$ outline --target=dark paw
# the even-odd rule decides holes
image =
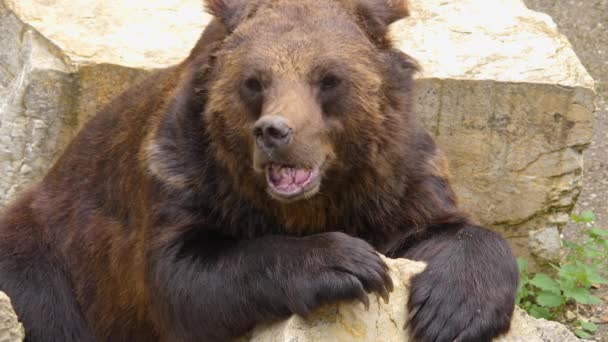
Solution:
[[[478,342],[489,341],[508,330],[513,309],[515,285],[497,282],[492,283],[499,278],[492,279],[492,274],[483,275],[487,279],[479,278],[475,279],[473,275],[465,269],[435,268],[430,264],[426,271],[413,278],[408,308],[410,312],[407,325],[417,342],[432,342],[473,341]]]
[[[289,300],[288,307],[294,312],[306,317],[315,308],[324,304],[339,301],[359,300],[367,307],[369,304],[368,293],[376,292],[388,302],[389,292],[393,290],[393,284],[389,274],[388,268],[375,250],[366,241],[340,233],[327,233],[310,236],[312,248],[306,256],[307,266],[294,276],[289,294]]]

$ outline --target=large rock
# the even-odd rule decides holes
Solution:
[[[412,17],[393,25],[393,34],[400,47],[419,61],[424,71],[418,77],[416,111],[448,155],[455,187],[463,206],[482,223],[499,230],[509,237],[520,254],[527,254],[528,230],[564,225],[581,188],[582,152],[590,142],[594,108],[593,81],[582,66],[565,39],[548,16],[528,10],[521,0],[411,0]],[[6,202],[26,183],[39,177],[77,129],[109,99],[146,75],[149,70],[175,64],[186,56],[209,18],[202,10],[201,0],[106,1],[38,0],[0,0],[0,142],[0,205]]]
[[[581,189],[583,158],[582,152],[589,144],[592,136],[594,105],[593,81],[577,58],[566,38],[559,34],[554,23],[547,15],[531,11],[520,0],[469,0],[455,1],[428,0],[412,2],[412,20],[404,20],[393,27],[401,48],[419,60],[423,69],[418,82],[417,113],[447,153],[455,187],[463,206],[482,223],[499,230],[510,239],[520,255],[528,255],[528,231],[546,227],[564,225]]]
[[[331,305],[318,310],[308,320],[296,315],[284,321],[257,327],[250,335],[239,342],[247,341],[252,342],[331,342],[335,341],[346,342],[350,341],[367,342],[403,342],[412,341],[404,327],[407,315],[406,307],[410,278],[424,269],[424,264],[403,259],[396,260],[390,259],[385,259],[390,266],[395,288],[390,295],[390,300],[388,304],[375,295],[371,297],[369,311],[360,303],[347,303]],[[507,335],[494,340],[498,342],[574,342],[578,340],[566,327],[556,322],[535,319],[517,308],[513,319],[511,330]]]
[[[2,292],[0,292],[0,342],[20,342],[24,340],[25,335],[23,325],[19,322],[15,313],[13,309],[9,298]]]

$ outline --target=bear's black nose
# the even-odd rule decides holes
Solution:
[[[277,149],[278,148],[285,147],[292,141],[293,130],[286,119],[280,116],[274,115],[265,115],[256,122],[254,126],[254,133],[256,137],[256,142],[260,148],[267,150]]]

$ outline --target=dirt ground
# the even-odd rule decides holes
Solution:
[[[585,153],[585,163],[584,188],[574,212],[588,209],[593,210],[597,218],[596,225],[600,228],[608,229],[608,0],[523,0],[531,9],[549,14],[557,24],[560,31],[567,36],[579,58],[597,83],[596,89],[598,94],[598,110],[596,117],[593,140],[592,144]],[[601,324],[598,332],[594,338],[601,342],[608,342],[608,324]],[[577,227],[573,225],[565,228],[564,235],[567,239],[577,238]],[[608,300],[596,313],[596,317],[608,315]],[[603,287],[598,293],[601,297],[608,298],[608,287]]]

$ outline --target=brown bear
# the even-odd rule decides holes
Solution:
[[[227,341],[243,334],[256,325],[297,314],[305,315],[324,303],[349,300],[368,301],[367,292],[387,297],[393,284],[378,253],[428,262],[427,270],[413,278],[407,326],[417,341],[486,341],[509,330],[518,276],[515,260],[506,242],[495,233],[475,225],[457,207],[442,154],[412,114],[412,85],[417,63],[394,47],[386,32],[389,24],[409,14],[403,0],[206,0],[207,9],[215,16],[188,58],[178,65],[156,73],[109,104],[83,129],[40,183],[21,195],[0,217],[0,289],[10,296],[26,330],[27,341]]]

